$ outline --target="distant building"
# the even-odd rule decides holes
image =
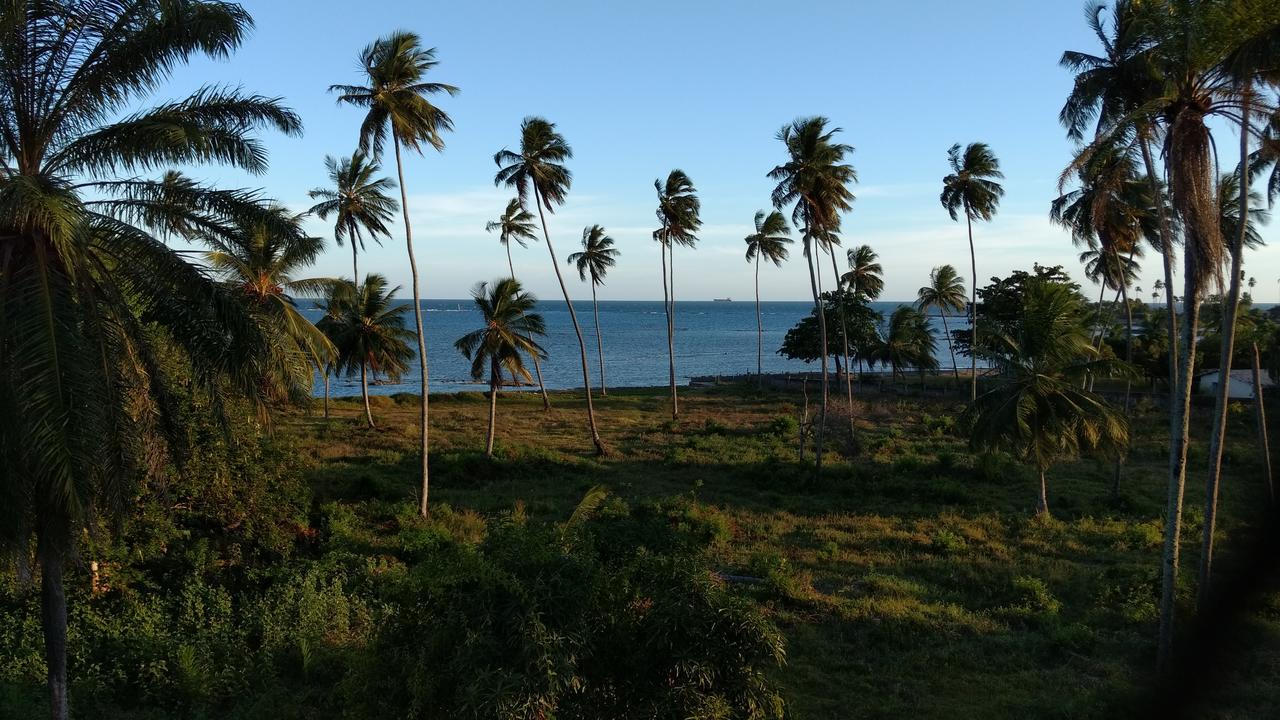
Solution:
[[[1252,370],[1232,370],[1229,374],[1230,387],[1228,393],[1228,397],[1234,399],[1253,399],[1255,395]],[[1201,373],[1197,377],[1197,386],[1198,392],[1211,395],[1217,392],[1222,372],[1217,369]],[[1275,384],[1270,378],[1268,373],[1262,372],[1262,379],[1263,390],[1271,387]]]

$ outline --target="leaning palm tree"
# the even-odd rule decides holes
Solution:
[[[1099,397],[1081,387],[1078,380],[1084,373],[1114,370],[1113,364],[1097,360],[1097,353],[1086,330],[1079,297],[1067,286],[1038,281],[1028,284],[1014,327],[1009,333],[992,332],[984,349],[1000,372],[993,386],[979,397],[966,412],[971,426],[970,445],[978,451],[1004,450],[1015,455],[1035,470],[1040,480],[1035,512],[1046,517],[1049,513],[1046,476],[1053,464],[1088,451],[1116,449],[1128,444],[1127,418]]]
[[[960,144],[953,145],[948,152],[948,161],[952,172],[943,179],[943,189],[940,200],[954,222],[962,211],[966,220],[971,258],[971,272],[974,279],[971,290],[970,309],[971,400],[977,399],[977,354],[979,345],[977,322],[977,282],[976,257],[971,223],[976,219],[991,221],[1005,190],[995,180],[1003,177],[996,156],[985,143],[977,142],[962,148]]]
[[[264,127],[299,134],[300,118],[275,100],[217,86],[206,86],[181,99],[149,107],[148,100],[170,80],[172,70],[199,56],[226,57],[240,45],[252,21],[241,7],[226,2],[119,0],[112,2],[8,2],[0,10],[0,230],[5,250],[0,255],[0,543],[24,553],[34,544],[41,582],[41,615],[50,711],[55,720],[67,719],[67,605],[63,585],[64,565],[91,522],[121,512],[131,494],[128,482],[166,465],[141,450],[177,448],[184,442],[183,418],[173,410],[177,384],[160,357],[178,349],[190,387],[216,401],[241,396],[260,403],[258,380],[269,342],[244,304],[202,268],[165,244],[165,237],[229,231],[255,221],[272,222],[255,193],[215,189],[172,172],[157,180],[139,174],[172,165],[227,165],[260,174],[267,169],[266,150],[252,133]]]
[[[572,157],[572,150],[563,137],[555,129],[555,125],[540,117],[528,117],[521,124],[520,152],[504,149],[495,154],[494,160],[499,169],[495,176],[495,185],[505,185],[515,188],[522,203],[527,201],[531,193],[537,208],[550,258],[578,341],[586,400],[589,431],[597,454],[605,455],[606,449],[597,429],[593,405],[586,345],[549,236],[544,212],[554,212],[555,206],[563,204],[571,184],[572,174],[562,163]]]
[[[815,442],[815,472],[820,474],[821,470],[829,392],[827,361],[828,347],[826,324],[814,261],[818,248],[813,246],[827,233],[839,230],[841,213],[850,210],[853,197],[848,185],[857,181],[856,170],[843,160],[853,151],[851,146],[833,141],[840,128],[828,128],[828,119],[819,116],[798,119],[780,129],[776,136],[785,148],[788,160],[770,171],[767,176],[778,182],[771,196],[775,207],[780,210],[793,203],[792,223],[801,229],[805,256],[809,267],[810,283],[815,309],[818,316],[821,348],[822,400]]]
[[[346,281],[333,286],[324,303],[325,316],[317,324],[336,348],[335,371],[350,376],[359,374],[366,420],[370,429],[375,427],[369,400],[368,382],[370,374],[376,379],[380,374],[397,382],[407,369],[414,352],[408,343],[414,333],[404,328],[405,305],[396,305],[393,297],[399,288],[388,289],[386,277],[370,273],[358,288]]]
[[[498,232],[500,242],[504,247],[507,255],[510,277],[516,278],[511,250],[511,241],[517,242],[522,248],[527,248],[527,241],[536,241],[534,218],[523,206],[519,198],[513,198],[508,203],[504,211],[497,220],[486,223],[485,228],[486,232]],[[533,357],[535,373],[543,403],[544,410],[549,410],[551,406],[541,371],[540,358],[535,353]]]
[[[504,373],[513,381],[530,381],[530,374],[524,365],[522,355],[536,356],[543,353],[543,348],[532,338],[545,335],[545,324],[541,315],[530,311],[536,306],[536,298],[522,289],[520,283],[513,278],[503,278],[490,283],[481,282],[472,291],[474,302],[482,317],[484,326],[461,337],[455,343],[455,347],[472,363],[470,373],[473,380],[482,380],[487,370],[489,377],[489,419],[485,453],[488,458],[493,456],[496,421],[496,406],[499,390],[505,383]]]
[[[789,235],[790,229],[783,214],[776,210],[767,214],[762,210],[758,210],[754,218],[755,232],[744,239],[747,245],[746,260],[755,264],[755,304],[758,334],[757,376],[762,377],[763,333],[759,288],[759,268],[761,259],[771,262],[779,268],[789,255],[788,245],[793,242]]]
[[[393,144],[401,195],[400,206],[404,223],[406,247],[412,278],[412,289],[420,378],[421,487],[418,512],[424,517],[428,514],[429,476],[428,452],[429,446],[429,381],[421,303],[420,282],[412,241],[412,234],[401,152],[402,147],[422,154],[424,144],[438,151],[444,148],[443,132],[452,130],[452,121],[448,114],[433,104],[427,97],[444,93],[456,96],[458,88],[447,84],[423,81],[427,73],[438,65],[434,48],[423,48],[417,35],[409,32],[397,31],[370,44],[361,52],[359,60],[367,85],[332,85],[330,91],[339,93],[338,102],[368,109],[360,129],[360,149],[380,156],[389,133]]]
[[[584,250],[568,255],[567,263],[575,266],[582,281],[590,280],[592,292],[593,313],[597,340],[597,348],[601,377],[601,396],[607,396],[607,391],[601,330],[598,311],[597,286],[602,285],[609,271],[615,264],[619,253],[614,247],[614,240],[606,234],[604,228],[599,225],[593,225],[583,230],[582,245]]]
[[[386,193],[396,186],[388,177],[375,177],[380,171],[380,163],[370,159],[364,152],[357,150],[348,158],[326,157],[325,163],[332,187],[311,189],[309,198],[319,201],[307,211],[325,220],[334,215],[334,237],[338,245],[348,242],[351,247],[354,277],[359,278],[357,251],[363,251],[366,236],[380,245],[382,237],[391,237],[388,225],[399,206],[393,197]]]
[[[280,206],[267,208],[269,215],[258,222],[223,233],[202,233],[197,238],[213,249],[203,254],[204,260],[214,272],[248,307],[261,326],[263,334],[272,340],[272,362],[264,367],[261,387],[272,399],[305,402],[312,396],[313,370],[322,371],[334,360],[334,348],[322,332],[298,311],[291,293],[322,294],[336,281],[330,278],[302,278],[297,274],[313,263],[323,249],[323,240],[305,234],[301,227],[301,216],[290,214]]]
[[[700,203],[693,183],[683,171],[676,169],[670,172],[665,182],[655,180],[654,185],[658,198],[658,208],[655,212],[662,226],[652,234],[659,243],[662,257],[664,300],[667,323],[669,366],[669,379],[672,407],[672,420],[677,419],[679,410],[674,354],[675,313],[674,264],[674,249],[677,244],[692,248],[697,242],[696,231],[701,227],[700,212]]]
[[[944,330],[953,367],[953,374],[958,379],[958,371],[947,318],[950,313],[964,310],[966,301],[966,292],[963,279],[950,264],[933,268],[930,274],[930,281],[928,285],[920,287],[917,294],[917,306],[921,312],[926,313],[935,308],[940,314],[943,322]]]

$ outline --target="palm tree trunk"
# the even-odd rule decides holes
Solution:
[[[532,357],[535,367],[535,375],[538,383],[544,406],[544,411],[550,410],[550,406],[549,398],[542,375],[540,365],[540,360],[537,353],[533,353]],[[514,270],[509,242],[504,244],[506,249],[508,260],[510,276],[514,280],[516,276]],[[520,316],[524,317],[523,311]],[[532,336],[528,336],[531,341]]]
[[[757,387],[762,385],[763,329],[760,301],[759,284],[760,253],[757,252],[755,260],[755,307],[757,319],[758,342],[757,363]]]
[[[1274,507],[1276,501],[1269,444],[1264,402],[1264,394],[1261,379],[1260,354],[1256,341],[1252,346],[1253,353],[1252,374],[1255,397],[1255,414],[1263,460],[1265,477],[1270,503]]]
[[[1171,657],[1176,605],[1176,593],[1180,554],[1180,542],[1185,485],[1191,398],[1193,390],[1196,337],[1199,319],[1199,289],[1195,271],[1194,254],[1188,251],[1184,256],[1184,307],[1186,315],[1181,329],[1182,339],[1179,356],[1176,402],[1172,403],[1168,488],[1162,560],[1157,666],[1160,671],[1167,667]]]
[[[976,267],[976,257],[972,229],[972,219],[966,202],[964,207],[967,221],[968,238],[971,254],[971,266],[972,280],[970,310],[971,336],[971,402],[976,402],[977,390],[976,357],[978,345],[977,322],[976,324],[977,312],[976,296],[978,283]]]
[[[329,367],[326,363],[326,366],[322,369],[324,386],[324,401],[323,405],[324,411],[324,418],[329,420],[329,406],[330,390]]]
[[[496,422],[496,405],[498,393],[499,381],[499,370],[495,361],[491,361],[489,419],[485,453],[487,458],[492,458],[494,445]]]
[[[361,388],[363,401],[368,427],[371,429],[376,428],[372,417],[368,390],[367,381],[367,372],[365,363],[361,361]]]
[[[1161,254],[1167,315],[1166,320],[1170,346],[1169,355],[1169,383],[1171,423],[1172,419],[1173,396],[1177,385],[1178,357],[1177,346],[1178,338],[1176,305],[1173,294],[1172,247],[1172,233],[1167,215],[1163,193],[1151,153],[1149,141],[1144,133],[1140,144],[1153,199],[1156,204],[1161,245]]]
[[[853,395],[850,358],[846,314],[841,289],[840,274],[833,244],[829,248],[831,256],[833,273],[836,282],[835,289],[840,299],[840,317],[841,323],[845,378],[849,423],[850,442],[852,443],[856,431],[854,417]]]
[[[534,184],[535,196],[545,240],[556,276],[561,289],[580,349],[580,356],[585,392],[590,434],[597,455],[606,455],[606,449],[597,430],[591,391],[588,360],[583,337],[576,315],[559,267],[549,235],[542,206],[540,189]]]
[[[350,242],[352,251],[353,267],[353,283],[358,287],[360,282],[358,272],[357,250],[355,238],[353,234],[350,238]]]
[[[1127,282],[1122,288],[1122,297],[1124,304],[1126,316],[1126,344],[1125,359],[1127,364],[1132,364],[1133,336],[1133,315],[1127,292]],[[1122,469],[1125,459],[1124,455],[1117,455],[1115,460],[1112,490],[1113,497],[1119,498]],[[1123,404],[1125,416],[1129,416],[1131,401],[1132,380],[1126,376],[1124,400]]]
[[[41,575],[41,594],[42,628],[44,637],[50,709],[50,715],[53,720],[67,720],[69,713],[67,686],[67,610],[63,582],[64,556],[43,533],[37,542]]]
[[[401,196],[401,206],[405,230],[406,246],[411,270],[414,313],[420,374],[420,390],[421,470],[421,489],[419,507],[419,514],[423,517],[428,516],[429,478],[429,428],[428,421],[429,415],[428,398],[429,378],[419,285],[419,277],[412,242],[412,234],[399,140],[397,135],[392,132]]]
[[[1037,516],[1049,517],[1049,510],[1047,496],[1046,470],[1040,468],[1038,474],[1039,481],[1038,496],[1036,510]]]
[[[944,332],[947,337],[948,347],[953,367],[953,374],[956,379],[959,380],[958,370],[947,319],[946,308],[939,308],[944,326]]]
[[[678,401],[675,383],[672,334],[673,330],[672,308],[670,298],[671,294],[668,287],[667,252],[667,243],[664,232],[664,239],[660,241],[661,266],[664,301],[664,311],[667,321],[668,345],[670,364],[670,390],[672,401],[672,419],[676,421],[678,414]]]
[[[668,266],[670,292],[669,297],[669,309],[667,314],[668,326],[669,375],[672,404],[672,420],[677,420],[679,407],[674,356],[674,327],[675,305],[674,276],[674,244],[670,245],[670,258]]]
[[[811,246],[811,238],[806,228],[804,240],[806,247],[806,257],[811,283],[811,288],[819,322],[821,350],[822,401],[819,413],[818,427],[815,436],[815,479],[820,478],[825,435],[825,429],[829,392],[828,361],[828,346],[825,314],[820,295],[817,276],[814,265],[815,248]]]
[[[1223,312],[1219,366],[1219,380],[1215,402],[1215,412],[1210,443],[1209,466],[1198,583],[1198,604],[1202,606],[1206,604],[1210,594],[1218,498],[1225,438],[1238,307],[1241,289],[1241,271],[1244,247],[1248,229],[1248,204],[1250,187],[1248,168],[1249,131],[1249,94],[1246,89],[1242,102],[1240,149],[1240,196],[1239,201],[1240,231],[1237,238],[1227,240],[1231,245],[1230,282]]]
[[[595,279],[593,274],[591,284],[593,308],[593,312],[597,342],[597,347],[601,378],[601,393],[602,397],[607,396],[607,390],[605,374],[605,364],[603,352],[602,339],[598,308],[597,291]]]

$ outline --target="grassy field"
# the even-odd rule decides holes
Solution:
[[[1033,519],[1034,487],[1030,473],[1008,458],[971,456],[958,432],[958,401],[885,396],[855,401],[856,440],[850,439],[844,402],[833,402],[827,471],[818,483],[796,457],[799,394],[723,387],[683,392],[680,421],[672,423],[664,390],[615,390],[597,402],[601,431],[612,453],[605,459],[592,457],[580,397],[556,393],[549,413],[533,393],[513,393],[500,398],[497,459],[482,456],[487,401],[480,393],[432,397],[432,502],[487,516],[521,504],[531,518],[564,520],[587,489],[599,483],[626,500],[686,496],[719,529],[712,562],[724,573],[762,579],[735,586],[761,605],[788,637],[788,662],[777,674],[796,718],[895,717],[934,718],[1114,717],[1140,715],[1148,697],[1153,657],[1167,447],[1164,415],[1144,406],[1134,413],[1135,441],[1118,498],[1111,495],[1111,463],[1090,459],[1063,465],[1049,473],[1051,520]],[[318,501],[341,506],[357,519],[372,554],[393,537],[397,520],[416,497],[415,396],[374,398],[378,430],[365,428],[357,401],[335,401],[331,419],[301,414],[282,419],[277,432],[297,443]],[[1207,695],[1181,708],[1196,717],[1267,717],[1280,703],[1280,593],[1270,592],[1252,605],[1246,623],[1230,631],[1241,639]],[[1220,572],[1229,577],[1255,528],[1249,521],[1265,500],[1250,413],[1236,411],[1226,458]],[[1191,452],[1182,590],[1190,600],[1199,540],[1206,447],[1198,441]],[[1192,426],[1204,434],[1209,422],[1199,419]]]

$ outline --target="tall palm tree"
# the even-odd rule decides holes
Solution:
[[[985,350],[1001,372],[992,387],[983,393],[967,412],[971,423],[970,445],[976,450],[1003,450],[1014,454],[1037,471],[1039,484],[1036,512],[1040,515],[1049,515],[1046,475],[1054,463],[1087,451],[1117,448],[1127,444],[1128,432],[1126,417],[1077,382],[1084,373],[1108,370],[1110,364],[1096,359],[1097,352],[1084,326],[1079,298],[1066,286],[1038,281],[1029,284],[1012,334],[992,332]]]
[[[339,159],[326,155],[325,164],[331,184],[328,188],[315,188],[308,192],[310,198],[319,201],[307,211],[325,220],[334,215],[334,237],[339,247],[345,242],[350,243],[353,266],[353,278],[359,278],[357,253],[364,248],[365,236],[380,245],[382,237],[391,237],[388,225],[399,207],[395,199],[387,193],[396,185],[387,177],[375,177],[381,170],[379,162],[370,159],[362,150],[356,150],[351,156]]]
[[[590,278],[592,293],[593,313],[597,339],[597,347],[601,377],[601,396],[607,396],[607,390],[601,330],[598,311],[597,286],[602,285],[609,271],[615,264],[619,253],[614,247],[614,240],[606,234],[604,228],[599,225],[593,225],[583,230],[582,244],[583,250],[569,255],[566,262],[575,266],[582,281],[586,282]]]
[[[166,166],[222,164],[261,174],[267,167],[266,151],[253,133],[263,127],[299,134],[300,119],[276,100],[209,85],[179,100],[148,106],[148,101],[170,78],[172,70],[197,56],[226,57],[240,45],[252,21],[240,6],[222,3],[121,0],[109,3],[7,2],[0,11],[0,235],[5,241],[0,263],[0,541],[25,552],[34,536],[41,587],[41,615],[51,716],[57,720],[68,717],[64,564],[91,518],[117,513],[131,494],[126,483],[158,466],[137,449],[181,444],[182,417],[173,412],[174,380],[159,357],[165,348],[179,347],[193,387],[219,399],[229,395],[261,400],[257,383],[269,342],[243,303],[185,255],[166,246],[165,236],[224,231],[266,216],[255,192],[219,190],[170,172],[158,181],[138,174]]]
[[[510,246],[513,240],[523,248],[527,248],[527,241],[537,241],[533,215],[524,208],[519,198],[513,198],[508,203],[502,215],[495,221],[487,222],[485,228],[486,232],[498,231],[500,243],[504,246],[508,261],[510,277],[516,278]],[[544,410],[550,410],[550,402],[541,371],[539,355],[534,354],[533,358],[536,378],[543,401]]]
[[[676,169],[670,172],[665,183],[656,179],[654,184],[658,199],[656,214],[662,226],[654,232],[654,238],[661,244],[664,297],[667,325],[669,360],[669,379],[672,404],[672,420],[678,419],[678,397],[674,356],[674,327],[675,305],[674,274],[674,248],[677,244],[692,248],[697,242],[696,231],[701,227],[700,212],[700,203],[693,183],[683,171]]]
[[[489,283],[481,282],[471,291],[474,301],[482,316],[484,326],[465,335],[455,341],[455,347],[472,363],[470,371],[473,380],[480,380],[488,370],[490,403],[485,455],[493,457],[496,421],[496,403],[499,390],[504,384],[504,373],[514,381],[530,381],[530,374],[524,365],[522,355],[536,356],[543,353],[543,348],[532,338],[545,335],[545,325],[541,314],[530,312],[536,305],[536,298],[523,290],[515,278],[503,278]]]
[[[743,238],[747,245],[746,260],[755,264],[755,304],[758,334],[757,376],[762,377],[763,339],[763,329],[760,305],[759,280],[760,259],[771,262],[777,267],[781,267],[782,263],[788,259],[789,253],[788,246],[793,242],[789,235],[790,231],[784,215],[776,210],[767,214],[762,210],[757,210],[754,219],[755,232]]]
[[[840,215],[851,208],[853,194],[848,187],[858,179],[853,166],[843,161],[854,149],[849,145],[835,142],[834,138],[841,128],[828,128],[828,120],[820,115],[796,120],[780,129],[776,136],[786,149],[787,161],[769,171],[768,177],[778,182],[771,196],[775,207],[780,210],[792,204],[792,223],[802,231],[804,253],[809,266],[810,284],[815,308],[819,321],[819,331],[822,350],[822,402],[815,442],[815,474],[821,472],[829,389],[827,362],[828,348],[826,324],[815,265],[816,243],[828,232],[836,232],[840,225]]]
[[[930,274],[930,283],[918,289],[917,306],[921,312],[927,313],[934,308],[941,314],[953,368],[953,374],[958,379],[958,371],[947,318],[951,312],[964,310],[966,299],[964,280],[950,264],[933,268]]]
[[[441,94],[456,95],[459,88],[447,84],[424,81],[425,76],[438,65],[434,48],[423,48],[416,33],[396,31],[368,45],[361,53],[359,59],[366,85],[332,85],[330,91],[339,93],[338,102],[365,108],[367,112],[360,129],[360,149],[380,156],[389,133],[393,145],[399,182],[407,254],[410,264],[420,377],[421,486],[419,512],[425,518],[429,505],[429,378],[421,307],[420,280],[414,253],[401,147],[422,154],[424,144],[438,151],[444,148],[443,132],[452,130],[452,120],[446,112],[432,104],[428,96]]]
[[[334,359],[335,350],[323,333],[299,313],[291,293],[322,294],[337,281],[330,278],[301,278],[296,274],[311,265],[323,249],[323,241],[302,232],[301,216],[290,214],[280,206],[267,208],[268,217],[230,232],[201,234],[198,238],[213,249],[203,254],[204,260],[214,272],[248,307],[261,326],[264,335],[272,340],[272,362],[264,368],[261,386],[271,399],[305,402],[311,398],[314,370],[323,371]]]
[[[336,349],[335,371],[350,376],[359,373],[362,396],[368,427],[375,428],[369,400],[368,381],[370,373],[376,378],[381,374],[396,382],[406,371],[414,353],[408,342],[414,334],[404,327],[405,305],[396,305],[393,298],[399,287],[388,289],[386,277],[371,273],[358,288],[347,281],[334,285],[324,303],[325,316],[317,323]]]
[[[563,204],[571,184],[572,174],[562,163],[572,157],[572,150],[563,137],[555,129],[555,125],[540,117],[528,117],[521,124],[520,152],[504,149],[495,154],[494,160],[499,169],[495,176],[495,185],[505,185],[515,188],[522,203],[532,194],[537,208],[548,250],[579,345],[590,434],[597,454],[603,455],[607,451],[596,427],[586,347],[577,317],[551,243],[544,212],[554,212],[555,206]]]
[[[971,272],[974,279],[970,303],[971,361],[971,400],[977,399],[977,375],[976,362],[978,346],[976,260],[971,222],[976,219],[991,221],[1005,190],[994,179],[1003,178],[997,158],[985,143],[971,143],[962,150],[961,145],[955,144],[948,150],[948,161],[952,172],[943,179],[944,188],[940,200],[952,219],[957,221],[961,211],[966,219],[971,257]]]

